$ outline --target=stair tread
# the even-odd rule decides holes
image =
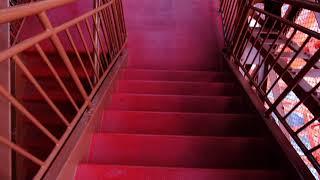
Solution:
[[[133,69],[129,68],[131,69],[125,69],[121,71],[121,78],[119,79],[126,80],[156,80],[177,81],[195,81],[216,82],[231,82],[234,80],[231,74],[226,72],[222,72],[202,71],[190,71],[168,70],[161,70],[139,69]]]
[[[141,113],[158,114],[173,114],[190,115],[205,115],[209,116],[211,115],[233,117],[237,117],[241,116],[246,117],[254,117],[257,116],[253,113],[241,113],[237,114],[233,113],[217,113],[211,112],[213,113],[193,112],[169,112],[171,111],[165,112],[161,112],[147,111],[143,111],[125,110],[106,110],[109,112],[120,112],[118,113],[127,112]]]
[[[30,70],[37,70],[34,72],[34,76],[38,78],[54,78],[52,73],[50,69],[49,69],[47,65],[42,65],[38,63],[39,64],[33,64],[29,65]],[[70,78],[71,80],[71,75],[65,66],[61,64],[61,66],[56,66],[55,69],[58,74],[60,78]],[[75,71],[81,80],[82,79],[87,78],[85,73],[82,67],[80,66],[74,66]],[[93,77],[93,72],[91,69],[87,69],[87,72],[90,77]]]
[[[129,80],[124,79],[120,79],[119,82],[125,82],[142,83],[160,83],[177,84],[187,84],[198,85],[196,84],[203,85],[211,84],[216,85],[233,85],[236,83],[232,82],[208,82],[196,81],[192,81],[182,80],[178,81],[162,80],[133,80],[127,79]]]
[[[279,179],[285,179],[286,177],[281,171],[275,170],[253,170],[231,169],[202,169],[198,168],[160,167],[131,166],[111,165],[103,164],[105,165],[93,164],[80,164],[77,171],[76,180],[95,179],[115,179],[120,180],[129,179],[133,179],[150,180],[148,179],[161,180],[165,179],[168,180],[175,180],[179,179],[188,180],[210,180],[214,179],[233,180],[245,179],[249,180],[262,179],[260,180]]]
[[[46,93],[50,99],[54,102],[70,102],[70,101],[67,96],[66,93],[61,90],[57,90],[53,91],[46,91]],[[41,101],[45,102],[45,99],[41,96],[37,90],[35,91],[27,91],[29,92],[25,94],[20,98],[24,101]],[[73,92],[71,96],[74,96],[72,97],[75,102],[79,102],[83,101],[83,97],[77,92]]]
[[[189,72],[200,73],[230,73],[227,71],[217,71],[201,70],[184,70],[168,69],[158,69],[142,68],[137,68],[129,67],[131,68],[122,69],[125,71],[139,71],[144,72],[142,71],[149,72],[184,72],[191,73]]]
[[[240,98],[243,96],[237,95],[232,95],[234,96],[228,95],[217,95],[207,96],[191,95],[175,94],[151,94],[147,93],[143,94],[137,93],[114,93],[114,96],[128,95],[135,96],[139,96],[143,97],[144,96],[161,97],[184,97],[189,98],[187,97],[194,98],[212,98],[222,98],[229,99],[236,98]]]
[[[177,166],[193,168],[251,168],[255,169],[260,168],[276,168],[277,160],[276,156],[269,147],[268,140],[260,137],[225,137],[203,136],[189,136],[167,135],[133,134],[101,133],[95,133],[92,141],[89,162],[94,163],[102,164],[106,163],[111,164],[129,165],[150,166],[166,166],[175,167]]]
[[[240,96],[206,96],[184,95],[170,95],[148,94],[124,93],[114,93],[112,97],[112,102],[109,109],[116,110],[130,110],[155,111],[178,112],[202,112],[209,113],[207,112],[222,113],[229,113],[248,112],[250,108],[245,108],[244,103]]]
[[[236,87],[234,83],[211,82],[207,82],[173,81],[163,81],[141,80],[120,80],[119,83],[118,92],[123,93],[139,93],[144,94],[142,93],[153,94],[171,94],[200,95],[208,96],[211,95],[239,95],[239,91],[235,91]]]
[[[231,114],[197,113],[160,112],[144,111],[125,111],[107,110],[104,114],[101,125],[101,132],[129,133],[156,134],[181,135],[205,135],[228,136],[233,136],[237,135],[242,136],[254,136],[263,135],[260,130],[264,127],[259,122],[253,114]]]

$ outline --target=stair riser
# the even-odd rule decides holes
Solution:
[[[156,167],[154,168],[146,167],[124,166],[92,165],[80,165],[76,178],[77,180],[84,179],[106,179],[126,180],[130,179],[141,180],[191,180],[211,180],[215,179],[224,180],[237,180],[241,179],[252,180],[271,180],[282,180],[287,178],[284,175],[278,172],[268,171],[259,171],[233,170],[199,169],[175,168]]]
[[[94,163],[98,163],[128,165],[151,166],[185,167],[194,168],[254,168],[276,168],[277,158],[265,158],[265,155],[273,156],[269,146],[263,139],[237,138],[230,138],[190,137],[158,136],[119,135],[95,134],[91,146],[91,154],[89,162]]]
[[[148,94],[152,94],[185,95],[209,96],[222,95],[239,95],[240,91],[236,91],[237,87],[233,84],[229,83],[201,83],[179,82],[164,82],[158,81],[160,82],[154,81],[120,81],[119,84],[118,92],[123,93],[131,93]]]
[[[31,72],[35,77],[53,77],[53,75],[49,67],[44,61],[40,55],[35,51],[30,51],[32,52],[26,52],[21,55],[23,60],[24,59],[32,59],[32,61],[23,61],[26,66]],[[61,78],[67,77],[71,77],[71,76],[63,61],[59,55],[60,54],[54,53],[50,53],[52,54],[46,54],[48,59],[50,60],[50,62],[55,69],[55,70]],[[78,58],[74,52],[70,53],[68,53],[68,57],[74,68],[79,77],[84,78],[86,78],[86,74],[81,65]],[[80,54],[82,62],[85,65],[87,73],[91,78],[94,74],[93,69],[89,58],[88,58],[86,53],[82,53],[84,54]]]
[[[158,71],[138,70],[123,70],[120,76],[122,80],[144,80],[165,81],[179,81],[200,82],[233,82],[233,78],[230,74],[224,73],[203,72],[199,71],[200,72],[184,71]]]
[[[222,97],[218,96],[214,97],[194,96],[157,96],[145,95],[123,94],[115,94],[112,98],[112,103],[109,109],[118,110],[146,111],[171,112],[191,112],[214,113],[233,113],[248,112],[248,108],[243,103],[240,97]]]
[[[127,133],[146,134],[179,135],[213,136],[258,136],[262,134],[262,125],[257,122],[259,121],[251,116],[231,115],[225,114],[219,115],[183,113],[161,113],[139,112],[117,111],[106,111],[101,125],[101,131],[109,133]]]

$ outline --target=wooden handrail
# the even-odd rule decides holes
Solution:
[[[73,2],[77,0],[43,0],[45,1],[32,2],[28,4],[24,4],[7,8],[1,9],[0,10],[0,24],[7,23],[29,16],[36,15],[34,14],[39,14],[40,12],[55,8],[64,5],[65,5]]]

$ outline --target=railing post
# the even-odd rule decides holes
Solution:
[[[0,127],[0,138],[1,136],[9,140],[11,140],[11,107],[9,102],[5,100],[0,95],[0,118],[1,122]],[[8,148],[1,145],[0,146],[0,155],[1,159],[0,172],[0,179],[7,180],[12,179],[11,175],[12,171],[11,166],[12,168],[11,159],[11,150]],[[4,86],[9,92],[11,88],[10,81],[10,61],[7,61],[0,63],[0,84]],[[10,33],[9,24],[2,24],[0,27],[0,50],[3,50],[8,48],[10,44]],[[10,5],[8,0],[0,0],[0,8],[6,8]]]
[[[80,80],[64,48],[62,43],[59,38],[57,34],[53,31],[53,27],[46,13],[44,11],[39,14],[38,15],[39,18],[42,24],[47,31],[52,31],[52,34],[50,38],[53,44],[57,50],[67,68],[71,76],[79,90],[85,101],[90,101],[89,97]]]

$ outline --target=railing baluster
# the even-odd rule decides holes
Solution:
[[[241,8],[241,9],[237,11],[241,11],[242,12],[238,14],[242,14],[239,16],[239,20],[236,16],[235,19],[235,23],[237,24],[233,26],[230,28],[231,29],[227,31],[227,38],[231,40],[229,41],[231,41],[229,46],[232,47],[232,42],[234,38],[234,34],[236,33],[236,28],[238,28],[239,27],[241,22],[244,17],[246,8],[242,8],[241,7],[245,7],[246,6],[246,2],[248,1],[244,0],[239,0],[243,2],[243,3],[240,8]]]
[[[319,121],[320,119],[319,114],[318,117],[315,117],[311,120],[305,124],[297,130],[296,129],[295,135],[296,135],[301,132],[308,127],[313,123],[316,121]]]
[[[84,88],[76,72],[73,67],[67,54],[57,34],[53,33],[51,37],[52,42],[57,50],[70,73],[72,78],[75,82],[80,92],[85,100],[86,101],[90,100],[89,99],[85,89]],[[41,21],[45,29],[46,28],[48,30],[52,30],[53,28],[53,27],[48,17],[45,12],[43,12],[39,14],[39,18]]]
[[[42,132],[51,140],[55,143],[57,144],[59,142],[57,138],[51,134],[49,130],[44,127],[27,109],[19,102],[1,85],[0,86],[0,94],[5,98],[18,110],[32,122],[38,129]]]
[[[101,13],[97,13],[95,17],[96,17],[96,19],[99,19],[99,23],[97,20],[94,21],[96,22],[97,21],[98,24],[95,23],[95,26],[96,28],[101,27],[100,30],[102,32],[101,34],[103,35],[100,35],[104,38],[100,38],[100,41],[99,41],[102,47],[104,53],[105,59],[107,64],[109,64],[108,60],[108,56],[107,53],[108,53],[110,49],[109,44],[107,37],[106,35],[105,37],[103,22],[102,24],[103,20],[101,17],[100,14]],[[107,46],[106,48],[108,49],[104,50],[104,48],[103,44],[107,44],[105,45]],[[97,33],[98,35],[98,37],[100,37],[99,33]],[[103,39],[106,42],[104,43],[103,43]]]
[[[290,115],[291,114],[302,104],[315,92],[317,91],[317,90],[320,86],[320,82],[318,83],[317,84],[317,85],[312,88],[305,96],[304,98],[300,99],[300,101],[286,114],[283,118],[283,119],[287,119]]]
[[[280,35],[282,35],[284,31],[286,26],[284,25],[283,24],[281,31],[280,30],[277,34],[277,37],[275,38],[274,39],[267,52],[267,53],[263,59],[254,72],[252,76],[253,78],[257,78],[256,77],[259,71],[262,66],[262,64],[263,66],[270,55],[271,53],[271,51],[280,37]],[[275,21],[272,26],[272,27],[268,32],[267,36],[266,36],[261,44],[261,48],[260,48],[258,53],[260,54],[261,50],[265,47],[263,46],[265,42],[269,37],[270,31],[271,33],[274,29],[275,25],[277,21]]]
[[[227,42],[230,43],[230,39],[228,39],[228,31],[231,29],[233,21],[234,21],[235,11],[236,6],[237,4],[237,0],[232,0],[233,3],[231,3],[231,7],[229,7],[230,11],[230,15],[227,17],[226,22],[227,28],[226,26],[225,33],[225,37]]]
[[[253,43],[251,43],[252,45],[245,59],[243,64],[245,65],[247,62],[250,55],[258,40],[260,36],[262,31],[265,27],[266,24],[269,19],[269,17],[267,17],[262,27],[259,29],[258,34],[257,34],[255,39]],[[251,32],[251,34],[249,40],[250,41],[253,36],[253,33],[254,27]]]
[[[107,65],[108,64],[107,61],[107,57],[105,56],[105,52],[103,43],[101,39],[101,37],[99,33],[99,28],[97,24],[95,23],[97,23],[95,18],[93,18],[93,23],[97,32],[97,41],[99,44],[102,50],[102,54],[101,52],[103,60],[102,62],[102,60],[101,59],[99,49],[96,46],[97,50],[97,56],[99,56],[100,58],[100,63],[102,64],[103,67],[103,64],[101,63],[104,61]],[[85,23],[88,30],[89,30],[90,34],[92,33],[88,19],[85,19]],[[106,66],[105,70],[107,68]]]
[[[230,9],[226,8],[230,6],[227,5],[229,4],[231,0],[225,0],[225,4],[224,2],[223,7],[224,5],[223,10],[223,14],[222,12],[221,17],[223,28],[223,29],[227,28],[225,26],[225,19],[228,13],[226,12]]]
[[[250,12],[248,8],[249,6],[248,4],[247,9],[248,9],[246,14],[245,17],[245,21],[243,23],[241,27],[238,35],[234,44],[232,48],[232,56],[233,54],[234,58],[237,58],[235,54],[236,54],[237,47],[239,47],[239,43],[241,36],[245,30],[245,28],[247,24],[246,18],[247,20],[248,16],[249,18]],[[251,11],[252,13],[251,17],[249,21],[249,23],[250,23],[253,17],[253,15],[255,11]],[[237,32],[238,31],[234,32],[237,33]],[[247,30],[246,31],[247,33]]]
[[[123,37],[121,35],[121,30],[119,26],[119,21],[117,12],[114,2],[111,6],[112,15],[114,20],[115,26],[116,29],[119,42],[120,45],[123,41]],[[120,46],[119,48],[121,48]]]
[[[250,31],[250,23],[249,23],[247,32],[246,32],[245,36],[247,36],[247,33],[251,34],[249,36],[249,38],[244,37],[246,38],[244,39],[247,39],[242,49],[240,47],[238,52],[238,54],[239,52],[241,56],[243,53],[249,45],[248,46],[249,42],[251,45],[251,49],[249,50],[252,50],[254,43],[253,45],[250,41],[253,35],[253,32],[257,25],[258,25],[258,21],[259,21],[261,17],[261,13],[260,12],[258,19],[254,20],[257,22],[255,22],[253,27],[252,27]],[[243,65],[245,66],[245,59]],[[253,17],[252,19],[254,19]]]
[[[36,44],[35,46],[37,50],[42,58],[42,59],[48,66],[50,70],[54,76],[58,83],[60,85],[64,92],[67,96],[74,108],[78,111],[79,111],[79,107],[78,106],[74,100],[70,93],[67,89],[63,82],[59,76],[57,72],[48,58],[43,51],[39,44]]]
[[[70,29],[66,29],[65,31],[68,39],[69,39],[70,42],[73,49],[76,54],[78,61],[80,64],[83,70],[88,81],[91,88],[92,90],[93,88],[93,82],[92,82],[88,72],[79,53],[75,44],[72,38],[72,36],[69,30]]]
[[[30,160],[36,164],[40,166],[43,166],[44,164],[44,162],[39,159],[28,152],[21,147],[20,147],[17,145],[11,142],[5,138],[1,136],[0,137],[0,144],[3,144],[8,147],[12,149],[16,152],[24,157],[25,157]]]
[[[295,77],[292,81],[292,82],[289,83],[287,87],[280,95],[273,104],[266,112],[267,115],[272,113],[282,100],[286,97],[289,92],[293,90],[296,86],[304,77],[313,66],[319,61],[320,55],[320,49],[317,50],[317,51],[307,63]]]
[[[45,91],[40,85],[31,73],[23,63],[21,59],[16,55],[14,57],[13,55],[13,60],[26,76],[28,80],[32,83],[41,95],[52,109],[59,117],[66,126],[69,126],[70,124],[66,118],[54,103],[49,97]]]
[[[103,71],[102,67],[99,67],[102,69],[98,69],[98,72],[96,72],[96,67],[94,66],[93,57],[92,59],[91,54],[85,39],[84,36],[84,35],[78,22],[76,25],[76,27],[78,32],[80,36],[82,42],[84,46],[87,53],[88,59],[89,57],[90,63],[91,65],[94,70],[96,78],[99,79],[100,70]]]
[[[223,15],[222,13],[223,17],[222,15],[223,20],[224,22],[224,20],[228,13],[227,13],[229,9],[230,6],[229,5],[232,0],[225,0],[225,3],[222,5],[224,5],[223,10]]]
[[[281,49],[281,50],[278,54],[276,58],[274,60],[272,64],[267,71],[264,78],[262,80],[259,85],[259,89],[261,87],[263,83],[267,80],[268,76],[268,74],[269,74],[272,69],[273,71],[274,66],[276,65],[278,60],[281,56],[284,51],[288,46],[288,45],[296,33],[296,30],[294,30],[290,37],[287,40],[285,44]]]
[[[104,37],[105,43],[107,47],[107,52],[106,50],[107,55],[106,53],[108,59],[107,60],[108,64],[109,62],[109,58],[111,58],[111,48],[109,39],[109,35],[108,34],[104,23],[102,22],[104,22],[103,15],[102,17],[101,13],[98,13],[98,14],[100,21],[99,20],[102,32],[102,36]],[[109,53],[109,57],[108,55]]]
[[[241,30],[239,34],[234,47],[233,46],[233,50],[232,54],[236,57],[234,58],[237,58],[239,53],[240,49],[244,47],[243,44],[245,43],[247,34],[249,30],[247,28],[245,31],[245,26],[249,27],[251,22],[252,22],[254,13],[256,12],[254,11],[252,11],[252,13],[250,17],[250,19],[247,25],[247,21],[244,22],[242,26]],[[242,40],[240,43],[240,39],[242,35],[243,34]],[[249,16],[249,10],[248,13],[246,17],[248,18]],[[240,61],[240,60],[241,59],[237,60]]]
[[[318,144],[318,145],[309,150],[310,155],[311,154],[317,150],[320,149],[320,144]]]
[[[223,15],[224,12],[224,8],[223,10],[225,2],[226,1],[228,0],[220,0],[220,5],[219,10]]]
[[[270,93],[272,89],[278,82],[283,76],[290,67],[292,64],[296,59],[301,52],[307,44],[311,38],[309,35],[306,40],[303,43],[299,49],[298,52],[294,53],[296,54],[294,55],[286,66],[281,74],[278,74],[278,78],[273,83],[270,87],[268,91],[267,91],[265,96],[266,96]]]
[[[109,13],[107,13],[107,17],[109,18],[109,22],[111,22],[111,31],[113,32],[114,36],[114,40],[116,43],[116,51],[118,51],[121,47],[119,43],[120,42],[118,37],[115,24],[113,14],[112,16],[112,11],[111,7],[109,7],[105,10]]]
[[[102,14],[102,18],[108,33],[109,39],[111,42],[115,42],[115,40],[111,26],[110,22],[107,16],[105,11],[102,11],[101,14]],[[112,56],[115,56],[116,48],[115,49],[116,43],[111,43],[110,46],[111,50],[110,48]]]
[[[118,6],[118,10],[121,20],[120,19],[121,23],[120,22],[121,26],[122,30],[121,28],[122,34],[123,37],[124,35],[123,39],[124,41],[122,43],[124,42],[126,37],[125,38],[126,34],[126,29],[125,25],[124,21],[125,23],[124,15],[123,11],[122,2],[121,0],[116,0],[116,5]]]
[[[103,72],[104,72],[104,68],[103,67],[101,58],[99,54],[98,47],[96,45],[92,30],[91,29],[89,23],[88,25],[86,21],[85,24],[85,25],[89,34],[90,39],[94,49],[98,62],[99,65],[102,71]]]

